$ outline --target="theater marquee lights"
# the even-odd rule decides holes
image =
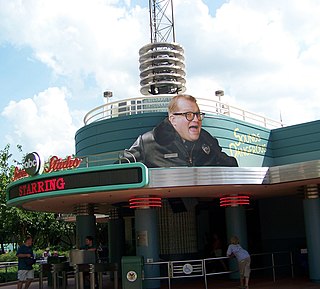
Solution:
[[[234,195],[236,196],[232,196],[222,197],[220,199],[220,207],[233,207],[241,205],[249,205],[250,203],[250,197],[245,195]]]
[[[134,197],[129,200],[129,207],[132,209],[152,208],[158,208],[162,207],[162,199],[159,197],[152,196],[154,197],[149,196],[151,197]]]

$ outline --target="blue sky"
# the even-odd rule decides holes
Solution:
[[[58,0],[0,1],[0,112],[2,137],[0,143],[2,149],[8,142],[13,147],[20,143],[25,151],[38,150],[46,156],[54,154],[61,156],[74,153],[74,133],[83,125],[82,121],[86,112],[103,103],[102,93],[106,90],[113,90],[115,99],[139,96],[138,49],[149,42],[148,0],[110,0],[106,1],[92,0],[68,1]],[[279,121],[280,112],[285,123],[292,124],[320,119],[318,76],[320,72],[320,1],[236,0],[225,1],[201,0],[175,0],[176,41],[184,46],[187,66],[187,92],[199,97],[212,97],[216,89],[225,89],[225,102]]]
[[[32,50],[27,47],[16,48],[9,43],[1,45],[0,50],[0,59],[1,63],[0,72],[0,81],[1,93],[4,97],[1,98],[1,106],[6,106],[9,100],[18,100],[27,95],[32,95],[47,88],[52,82],[52,71],[44,64],[32,58]]]

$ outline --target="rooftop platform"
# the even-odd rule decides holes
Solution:
[[[170,94],[162,94],[155,96],[151,95],[134,97],[106,103],[91,110],[85,115],[84,120],[85,125],[106,119],[130,115],[140,114],[154,112],[167,112],[167,107],[169,102],[174,95]],[[250,112],[238,107],[230,105],[213,98],[197,98],[197,102],[201,111],[209,115],[222,115],[245,121],[257,125],[268,128],[274,128],[283,127],[284,125],[281,121],[273,120],[262,115]]]

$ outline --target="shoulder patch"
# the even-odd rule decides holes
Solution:
[[[202,150],[208,155],[209,155],[211,150],[209,145],[205,144],[202,145]]]

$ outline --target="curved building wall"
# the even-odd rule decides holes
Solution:
[[[82,157],[119,151],[129,148],[140,134],[153,129],[159,123],[167,116],[167,113],[148,113],[131,115],[112,118],[92,123],[78,130],[75,137],[76,149],[76,156]],[[222,148],[228,155],[236,157],[240,166],[272,166],[272,153],[269,141],[271,130],[258,126],[223,115],[207,115],[203,122],[203,127],[218,139],[219,143]]]
[[[165,117],[166,113],[149,113],[145,114],[137,114],[133,115],[116,117],[92,123],[83,127],[76,132],[75,139],[76,153],[79,157],[122,150],[130,147],[131,145],[140,134],[150,130],[160,122]]]
[[[295,163],[314,160],[318,160],[320,153],[320,120],[310,122],[286,127],[272,130],[271,134],[271,138],[272,148],[274,160],[274,165],[282,165]]]

